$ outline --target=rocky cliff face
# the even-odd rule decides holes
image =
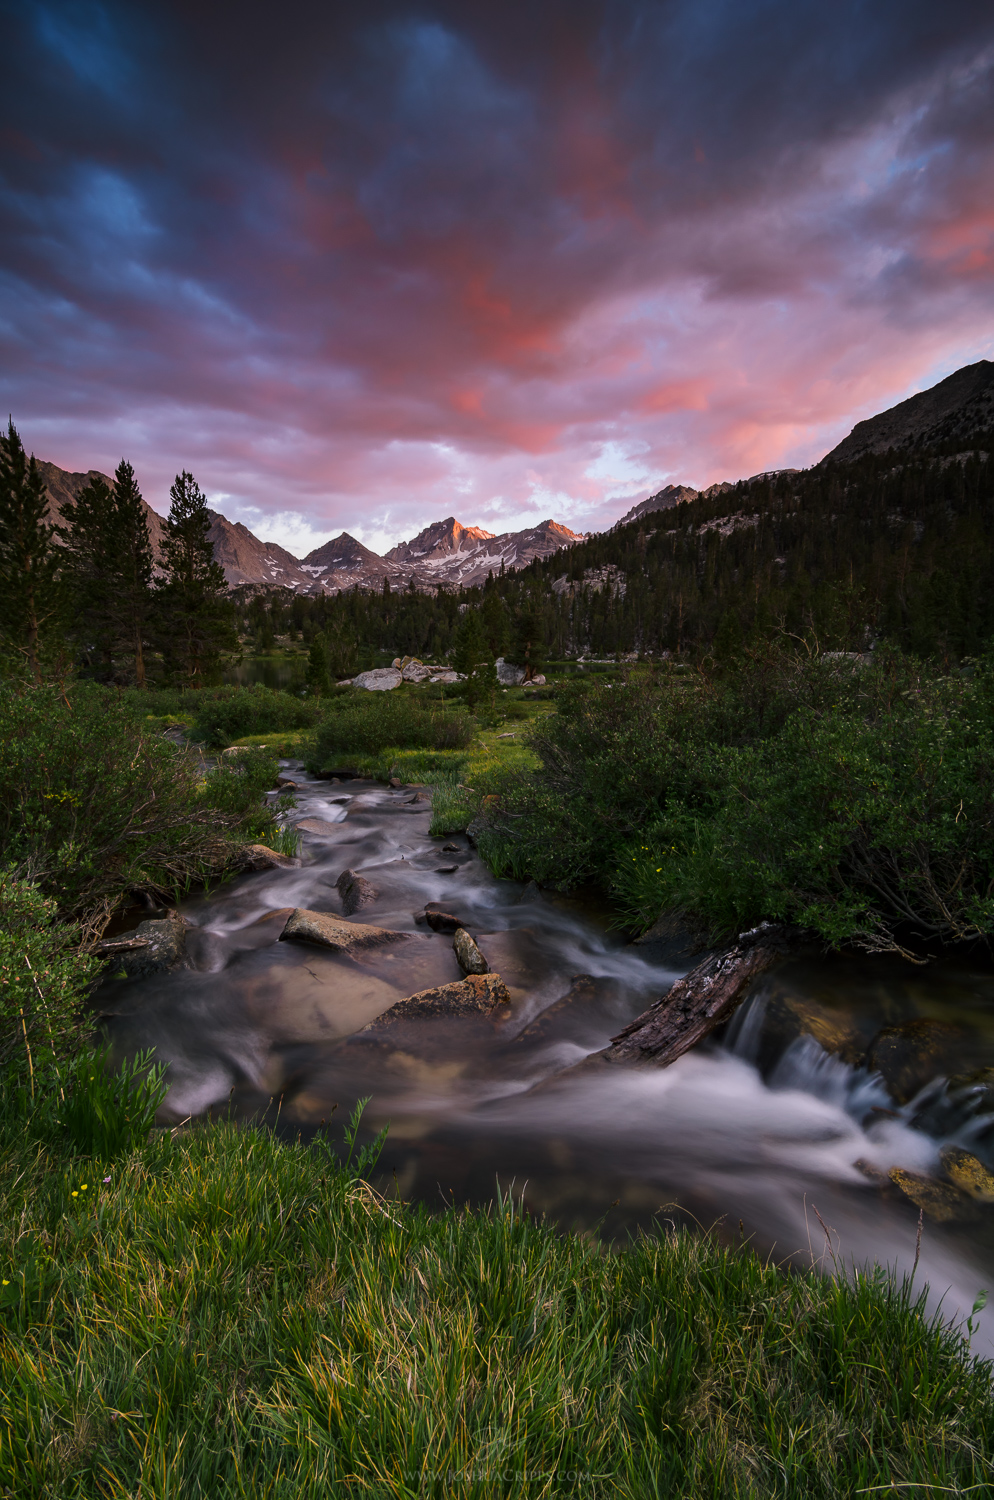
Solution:
[[[688,500],[696,498],[699,492],[691,487],[683,485],[670,485],[635,506],[615,524],[619,526],[626,525],[654,512],[667,509]]]
[[[957,371],[933,387],[855,426],[849,436],[830,452],[822,462],[838,461],[849,462],[869,453],[882,453],[892,448],[921,447],[952,442],[969,448],[976,436],[994,427],[994,362],[980,361]]]
[[[311,588],[313,580],[295,557],[275,543],[262,541],[241,523],[232,523],[219,513],[210,510],[211,526],[209,534],[216,561],[222,566],[229,587],[248,585],[263,587],[285,587],[304,592]]]

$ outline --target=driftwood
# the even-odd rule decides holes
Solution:
[[[692,1048],[731,1016],[744,996],[751,982],[793,947],[802,935],[795,929],[765,924],[740,935],[733,945],[707,957],[612,1040],[611,1045],[598,1055],[605,1062],[666,1067]]]
[[[111,957],[122,954],[144,950],[150,946],[150,940],[142,937],[130,937],[118,940],[105,940],[97,942],[90,951],[100,957]]]

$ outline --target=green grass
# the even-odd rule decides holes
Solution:
[[[994,1416],[990,1366],[974,1365],[956,1333],[926,1321],[910,1298],[880,1275],[850,1285],[812,1276],[785,1276],[747,1250],[727,1251],[705,1237],[668,1233],[611,1254],[587,1237],[563,1236],[506,1202],[484,1211],[451,1210],[438,1216],[386,1201],[322,1151],[282,1144],[265,1132],[222,1125],[159,1137],[111,1166],[66,1158],[9,1132],[0,1167],[0,1494],[12,1497],[317,1500],[334,1494],[402,1497],[564,1495],[659,1497],[834,1497],[899,1484],[901,1494],[986,1492],[990,1482]]]

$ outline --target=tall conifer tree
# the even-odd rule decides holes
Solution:
[[[28,458],[11,419],[6,436],[0,434],[0,637],[25,661],[35,682],[42,681],[43,633],[59,613],[61,592],[58,580],[59,555],[53,541],[54,527],[47,521],[48,497],[33,454]]]
[[[144,646],[152,603],[153,560],[145,506],[131,466],[123,459],[117,469],[113,489],[98,475],[62,510],[63,525],[59,527],[67,582],[73,602],[74,632],[86,648],[94,645],[104,659],[108,674],[113,670],[113,655],[124,652],[134,659],[135,680],[140,687],[145,685]]]
[[[159,624],[164,654],[175,675],[181,676],[190,686],[200,686],[215,667],[221,652],[238,644],[233,625],[233,606],[228,598],[223,569],[214,561],[206,499],[192,474],[185,471],[178,475],[170,491],[171,504],[163,544],[165,579],[158,592]]]

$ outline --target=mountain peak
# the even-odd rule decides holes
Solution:
[[[850,462],[867,454],[885,452],[892,448],[925,447],[940,443],[961,442],[968,447],[972,437],[994,426],[994,362],[982,360],[958,370],[935,385],[876,415],[856,424],[849,435],[821,461]]]

